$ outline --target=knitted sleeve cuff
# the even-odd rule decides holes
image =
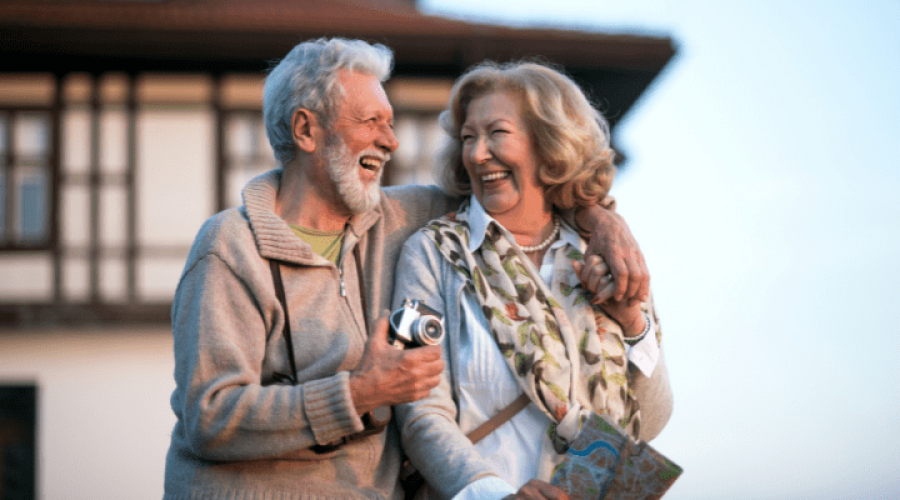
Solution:
[[[316,442],[320,444],[327,444],[348,435],[361,432],[364,426],[352,402],[349,385],[349,372],[343,371],[331,377],[304,383],[303,402],[308,421]]]

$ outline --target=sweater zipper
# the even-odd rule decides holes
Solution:
[[[338,262],[337,267],[339,274],[339,281],[340,297],[346,297],[346,293],[344,280],[343,269],[343,255],[341,255]]]

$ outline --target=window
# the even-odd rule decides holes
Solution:
[[[265,74],[229,74],[221,78],[219,89],[219,150],[218,183],[219,189],[217,200],[219,210],[242,205],[241,192],[243,187],[252,178],[267,171],[279,167],[266,137],[262,113],[262,98]]]
[[[148,321],[167,321],[171,301],[192,242],[202,223],[216,211],[242,204],[240,190],[253,177],[278,166],[265,133],[262,112],[263,74],[72,72],[61,75],[0,73],[0,324]],[[428,165],[441,135],[435,118],[445,103],[453,81],[396,78],[387,84],[394,107],[396,132],[401,144],[384,176],[384,184],[431,183]]]
[[[46,111],[6,109],[0,112],[0,249],[37,249],[49,247],[50,242],[50,215],[52,208],[51,123],[50,113]]]
[[[220,201],[222,208],[242,205],[241,191],[245,184],[254,177],[278,166],[266,136],[261,111],[227,111],[223,117],[225,131],[223,149],[222,174],[225,180],[225,188],[224,199]]]
[[[446,107],[453,83],[452,79],[430,78],[396,77],[387,82],[386,89],[395,112],[395,133],[400,144],[390,163],[390,170],[384,184],[400,185],[405,184],[435,184],[432,172],[432,162],[444,136],[438,124],[438,115]]]
[[[416,112],[398,112],[395,121],[395,133],[400,145],[392,157],[389,183],[394,185],[413,184],[427,185],[436,183],[433,174],[432,164],[438,147],[444,135],[438,124],[437,113]]]

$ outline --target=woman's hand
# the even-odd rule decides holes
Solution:
[[[599,304],[602,310],[620,325],[626,338],[639,335],[646,326],[646,321],[641,311],[641,300],[624,298],[620,300],[616,300],[609,291],[614,284],[609,268],[604,261],[595,255],[589,255],[584,263],[577,261],[572,261],[572,265],[584,288],[594,294],[593,304]],[[605,300],[601,297],[610,297]]]
[[[573,260],[572,265],[581,282],[584,289],[590,292],[594,295],[594,300],[600,302],[613,298],[613,293],[615,289],[615,283],[609,267],[605,260],[596,255],[587,255],[584,262]]]
[[[607,301],[599,304],[599,307],[609,316],[621,326],[625,338],[639,336],[644,330],[646,326],[646,320],[641,311],[641,302],[637,300],[624,299],[620,301],[609,299]]]
[[[561,489],[546,482],[536,479],[532,479],[520,488],[518,492],[512,495],[508,495],[504,500],[569,500],[568,495]]]

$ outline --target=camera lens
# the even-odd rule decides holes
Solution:
[[[440,343],[443,336],[443,330],[442,325],[439,319],[433,316],[420,316],[411,326],[412,333],[417,343],[421,345],[435,345]]]

